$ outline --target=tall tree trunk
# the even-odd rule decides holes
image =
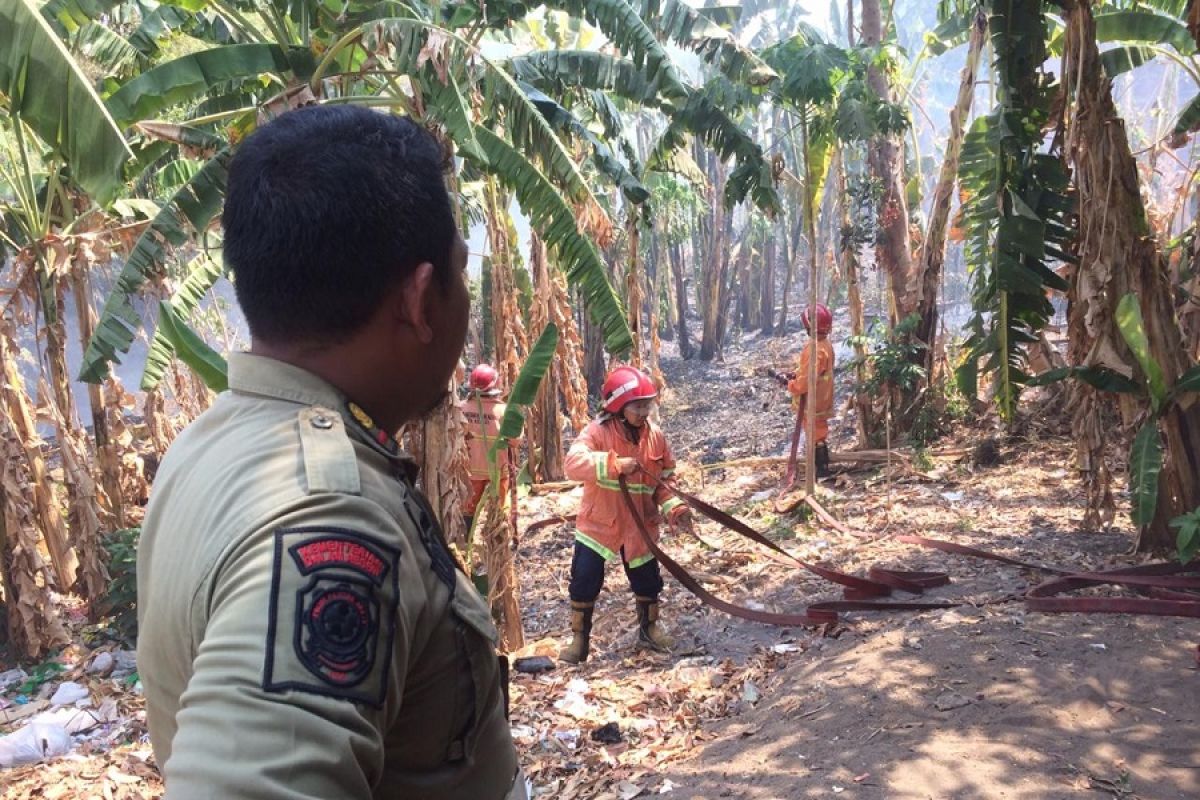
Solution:
[[[652,290],[649,299],[649,329],[651,338],[649,359],[650,371],[651,376],[660,388],[665,387],[665,380],[660,367],[660,356],[661,352],[660,329],[661,325],[660,312],[664,295],[666,265],[662,259],[656,256]],[[652,252],[657,252],[655,237],[651,240]],[[670,332],[670,326],[666,325],[664,329]]]
[[[729,258],[726,235],[727,231],[726,219],[730,215],[724,206],[725,166],[712,157],[709,161],[712,181],[710,198],[711,216],[702,222],[701,229],[709,234],[703,248],[696,251],[705,253],[700,291],[700,309],[702,317],[702,332],[699,356],[701,360],[711,361],[720,351],[720,320],[723,304],[727,294],[725,287]]]
[[[871,437],[878,426],[872,398],[864,391],[867,378],[865,361],[867,353],[864,341],[865,331],[864,314],[860,283],[860,268],[858,247],[852,236],[846,235],[841,237],[840,247],[842,258],[842,266],[847,286],[847,301],[856,360],[855,372],[856,386],[854,401],[857,419],[858,447],[865,450],[871,446]],[[852,225],[846,201],[846,170],[844,149],[840,145],[835,152],[834,172],[838,199],[839,216],[842,230],[848,230]]]
[[[814,176],[809,158],[808,113],[801,113],[802,151],[804,155],[804,198],[803,211],[805,232],[809,242],[809,288],[808,306],[812,320],[816,317],[815,311],[818,301],[819,279],[815,224],[816,210],[812,204]],[[817,384],[817,366],[818,360],[815,345],[808,366],[807,384],[809,391],[805,408],[805,491],[810,496],[815,496],[815,480],[816,476],[815,457],[816,405],[814,400]],[[810,332],[813,343],[817,341],[815,334]]]
[[[661,291],[659,302],[666,305],[667,317],[661,324],[661,335],[664,341],[675,341],[678,322],[678,306],[674,291],[674,285],[667,237],[660,224],[656,219],[653,229],[653,244],[656,255],[657,268],[656,279],[660,281]]]
[[[723,253],[720,275],[717,321],[715,340],[715,358],[723,358],[723,345],[725,341],[728,327],[728,321],[738,273],[737,267],[733,262],[730,250],[736,250],[740,258],[746,243],[744,239],[731,249],[733,217],[732,213],[726,213],[725,218],[725,230],[722,236],[722,247]],[[749,250],[745,256],[749,258]]]
[[[680,244],[670,244],[669,249],[671,265],[674,276],[676,304],[678,311],[677,319],[679,350],[681,358],[685,360],[691,359],[694,355],[693,346],[689,337],[687,320],[689,307],[686,283],[685,269]]]
[[[627,216],[626,225],[626,234],[628,254],[628,266],[625,277],[626,291],[626,299],[633,345],[631,355],[633,365],[639,369],[643,368],[643,330],[642,326],[643,278],[639,260],[639,231],[637,222],[636,211],[630,211]]]
[[[775,333],[781,336],[786,334],[788,317],[790,309],[790,292],[795,273],[795,268],[800,256],[800,246],[803,234],[803,218],[801,214],[796,214],[790,230],[790,240],[786,239],[788,232],[786,222],[783,222],[786,250],[782,257],[786,267],[782,291],[779,320]],[[802,198],[797,198],[796,207],[800,206],[803,202]]]
[[[1089,3],[1076,1],[1068,4],[1064,74],[1078,82],[1072,87],[1075,106],[1068,140],[1080,199],[1081,257],[1070,286],[1069,355],[1072,364],[1100,365],[1145,379],[1116,327],[1116,305],[1129,293],[1138,298],[1151,358],[1160,366],[1169,387],[1193,364],[1183,346],[1165,262],[1150,231],[1126,131],[1112,101],[1111,84],[1103,73],[1096,44],[1095,23]],[[1159,423],[1166,447],[1155,518],[1138,536],[1138,550],[1168,550],[1174,546],[1175,534],[1168,521],[1200,506],[1200,405],[1193,397],[1171,403]],[[1100,399],[1087,387],[1077,407],[1075,426],[1085,464],[1103,464],[1104,431],[1094,430]],[[1094,477],[1089,482],[1089,499],[1094,505],[1105,489]]]
[[[890,315],[894,324],[909,314],[907,284],[912,268],[912,261],[907,202],[905,187],[903,149],[901,140],[892,136],[876,136],[869,145],[869,162],[874,176],[882,186],[878,215],[879,237],[876,249],[878,267],[887,275],[891,292]],[[869,47],[880,46],[884,37],[880,0],[862,0],[862,45]],[[891,102],[893,98],[885,73],[877,66],[871,64],[868,68],[868,84],[882,102]]]
[[[923,354],[927,380],[932,381],[937,350],[935,345],[938,323],[938,290],[941,282],[946,244],[946,235],[962,146],[975,92],[975,80],[987,28],[987,19],[981,8],[977,10],[971,29],[966,62],[962,70],[956,104],[951,111],[949,136],[944,159],[934,191],[928,227],[910,287],[917,295],[908,303],[921,317],[915,332],[916,339],[926,345]]]
[[[761,333],[765,336],[771,335],[774,331],[775,280],[778,251],[776,239],[769,230],[764,247],[762,281],[761,287],[759,316]]]

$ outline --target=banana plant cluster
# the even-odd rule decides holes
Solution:
[[[1024,346],[1034,341],[1054,313],[1046,292],[1067,290],[1067,283],[1050,268],[1053,261],[1071,261],[1075,232],[1074,201],[1069,191],[1069,172],[1061,151],[1061,137],[1055,136],[1048,148],[1044,142],[1047,129],[1054,126],[1050,116],[1055,80],[1046,70],[1048,21],[1042,0],[991,0],[989,15],[990,38],[995,57],[997,105],[991,113],[976,120],[964,141],[959,174],[960,188],[967,199],[963,209],[967,264],[971,274],[974,315],[968,326],[967,358],[958,371],[958,384],[970,397],[975,395],[980,370],[994,376],[998,409],[1005,419],[1013,418],[1020,389],[1028,380]]]
[[[1173,404],[1194,402],[1194,395],[1200,392],[1200,367],[1191,368],[1169,386],[1162,368],[1151,355],[1144,322],[1137,297],[1129,293],[1123,297],[1117,306],[1116,323],[1122,338],[1136,359],[1143,379],[1135,379],[1102,367],[1066,367],[1048,371],[1031,379],[1030,385],[1042,386],[1070,378],[1080,380],[1102,391],[1138,396],[1147,402],[1148,410],[1131,444],[1129,459],[1129,482],[1131,501],[1131,522],[1140,529],[1154,521],[1159,495],[1159,476],[1163,467],[1163,452],[1159,421]],[[1195,556],[1200,547],[1195,523],[1200,520],[1199,510],[1173,520],[1172,525],[1179,529],[1178,548],[1180,559],[1185,563]]]

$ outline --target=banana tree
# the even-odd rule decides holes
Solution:
[[[308,28],[310,40],[332,40],[317,63],[300,43],[305,37],[304,16],[286,16],[271,27],[276,34],[291,34],[297,43],[282,46],[278,42],[224,45],[160,64],[120,87],[108,100],[124,124],[139,121],[142,134],[162,137],[163,126],[148,126],[143,118],[193,104],[203,93],[234,85],[237,93],[260,80],[269,87],[251,96],[251,105],[193,120],[186,126],[172,129],[172,138],[207,133],[224,145],[167,203],[151,223],[123,269],[83,360],[82,378],[93,382],[103,377],[110,363],[129,348],[139,323],[131,298],[164,267],[171,249],[205,234],[221,207],[227,164],[237,139],[257,125],[258,109],[270,91],[285,100],[303,94],[294,88],[281,95],[279,90],[304,85],[315,101],[392,106],[439,125],[463,157],[510,188],[605,334],[609,351],[620,353],[630,346],[624,311],[609,283],[592,239],[605,241],[612,226],[570,154],[566,140],[557,133],[534,101],[508,71],[484,57],[471,42],[447,29],[414,16],[373,19],[335,38],[323,29]],[[219,274],[207,259],[197,259],[191,271],[180,277],[192,298],[204,293]],[[171,349],[162,337],[156,337],[154,365]],[[187,311],[187,298],[170,298],[178,310]],[[151,386],[158,377],[153,370],[142,385]],[[223,131],[215,123],[229,122]]]
[[[981,358],[983,371],[995,375],[995,396],[1001,417],[1012,421],[1020,388],[1027,380],[1024,346],[1034,341],[1053,313],[1047,290],[1066,291],[1067,283],[1048,266],[1050,260],[1074,262],[1075,205],[1068,191],[1069,178],[1058,136],[1045,149],[1044,132],[1050,121],[1053,80],[1046,70],[1047,21],[1042,0],[992,0],[990,7],[991,42],[995,55],[997,106],[989,115],[977,119],[964,141],[959,175],[960,185],[967,198],[962,212],[967,232],[966,259],[972,277],[974,315],[969,325],[967,362],[958,370],[958,384],[970,398],[976,395]]]
[[[1068,6],[1065,52],[1065,68],[1074,76],[1069,144],[1080,200],[1081,248],[1070,286],[1069,363],[1082,367],[1104,367],[1141,385],[1149,401],[1148,423],[1137,433],[1130,468],[1140,549],[1168,549],[1175,541],[1170,522],[1200,505],[1200,404],[1190,392],[1196,381],[1195,366],[1183,346],[1164,258],[1150,230],[1133,155],[1099,59],[1090,5],[1080,2]],[[1093,510],[1105,492],[1103,450],[1106,431],[1099,428],[1101,400],[1090,388],[1077,397],[1075,431],[1082,453],[1096,469],[1087,482]],[[1134,409],[1126,405],[1126,422],[1135,423]]]
[[[507,508],[498,456],[521,437],[526,413],[536,400],[540,386],[553,361],[558,343],[558,328],[552,323],[548,323],[531,349],[512,386],[496,440],[488,454],[490,482],[480,502],[468,540],[467,563],[472,564],[474,542],[478,536],[483,540],[487,595],[494,614],[499,621],[504,650],[511,652],[523,647],[524,641],[519,604],[520,591],[514,563],[513,546],[517,536],[515,507]]]

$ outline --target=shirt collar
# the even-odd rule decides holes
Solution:
[[[403,462],[407,472],[413,467],[411,458],[403,452],[393,436],[377,426],[367,413],[324,379],[300,367],[276,359],[249,353],[232,353],[228,359],[229,388],[234,393],[260,396],[310,406],[321,406],[336,411],[347,421],[346,429],[354,436],[393,461]]]

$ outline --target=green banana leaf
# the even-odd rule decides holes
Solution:
[[[0,5],[0,100],[9,115],[22,121],[66,161],[76,182],[100,205],[108,205],[122,186],[122,167],[132,154],[118,126],[84,72],[32,0],[4,0]]]
[[[131,301],[146,281],[164,267],[172,246],[180,246],[191,241],[194,232],[205,230],[222,208],[231,152],[224,149],[214,157],[186,184],[175,193],[139,238],[109,294],[92,337],[88,343],[82,361],[79,380],[90,383],[100,383],[107,377],[110,362],[119,361],[118,354],[127,352],[142,321]]]
[[[507,447],[508,442],[520,438],[523,429],[525,409],[534,403],[541,384],[552,363],[557,347],[559,334],[556,326],[549,322],[533,346],[520,371],[507,400],[505,413],[502,418],[497,440],[489,452],[489,460],[493,460],[502,447]]]
[[[1064,367],[1051,370],[1029,378],[1024,385],[1032,387],[1045,386],[1073,377],[1083,381],[1101,391],[1117,393],[1138,394],[1144,392],[1140,385],[1119,373],[1100,367]]]
[[[208,388],[216,392],[222,392],[228,389],[228,366],[226,360],[195,333],[168,301],[160,301],[158,330],[171,345],[181,361],[191,368],[201,379]]]
[[[1117,46],[1100,54],[1101,63],[1106,75],[1111,78],[1132,70],[1153,59],[1156,54],[1152,48],[1138,45]]]
[[[1181,375],[1172,390],[1172,394],[1176,396],[1183,393],[1191,393],[1200,392],[1200,366],[1194,366]]]
[[[1118,304],[1116,315],[1117,326],[1123,338],[1138,361],[1147,379],[1149,393],[1153,407],[1156,412],[1161,409],[1167,397],[1167,391],[1165,379],[1161,366],[1154,360],[1150,352],[1148,339],[1145,332],[1144,323],[1137,297],[1132,293],[1124,296]]]
[[[113,117],[124,126],[160,115],[163,110],[203,96],[214,88],[232,81],[254,79],[269,73],[287,75],[293,71],[288,51],[274,44],[235,44],[217,47],[182,56],[148,70],[123,85],[109,97],[107,103]]]
[[[196,309],[204,295],[213,287],[224,271],[218,254],[203,254],[194,260],[194,264],[187,277],[169,300],[170,307],[180,315],[189,315]],[[174,342],[161,325],[156,331],[149,347],[140,385],[141,391],[150,391],[157,388],[176,353]]]
[[[1196,44],[1184,23],[1178,19],[1146,9],[1135,9],[1095,14],[1096,36],[1097,42],[1119,42],[1141,44],[1158,44],[1171,46],[1183,56],[1196,54]]]
[[[1130,453],[1129,466],[1129,481],[1132,504],[1131,515],[1133,523],[1140,527],[1150,524],[1154,518],[1158,496],[1158,481],[1163,463],[1163,456],[1156,418],[1151,416],[1145,423],[1134,439]]]
[[[487,59],[477,55],[465,40],[445,30],[419,20],[393,17],[372,22],[363,29],[363,45],[369,52],[390,55],[393,67],[402,73],[417,74],[426,59],[431,36],[438,37],[443,43],[449,63],[464,65],[473,60],[478,66],[479,74],[470,76],[489,108],[503,125],[507,137],[520,150],[539,163],[541,169],[571,200],[597,209],[601,208],[569,152],[542,115],[509,74]]]
[[[640,105],[663,108],[672,104],[680,104],[690,95],[690,90],[669,73],[652,75],[629,59],[593,51],[571,50],[554,50],[537,52],[509,59],[507,65],[516,78],[551,94],[559,94],[568,88],[585,88],[606,92]]]
[[[697,53],[731,80],[755,86],[763,86],[777,79],[778,75],[758,54],[740,44],[734,35],[709,18],[700,10],[678,0],[639,0],[637,7],[643,20],[649,21],[660,35],[681,46]]]
[[[606,350],[615,355],[622,355],[632,347],[632,335],[629,329],[625,310],[613,289],[604,261],[592,241],[580,232],[574,211],[561,194],[537,168],[509,143],[484,127],[479,127],[475,133],[488,156],[488,170],[515,193],[522,210],[528,217],[533,228],[547,244],[572,287],[578,290],[591,317],[604,332]]]
[[[557,130],[568,133],[588,144],[591,150],[591,161],[598,171],[612,181],[622,192],[626,199],[635,204],[642,204],[649,196],[649,191],[635,175],[614,155],[609,147],[589,130],[578,118],[552,98],[532,86],[520,82],[522,89],[551,125]]]

